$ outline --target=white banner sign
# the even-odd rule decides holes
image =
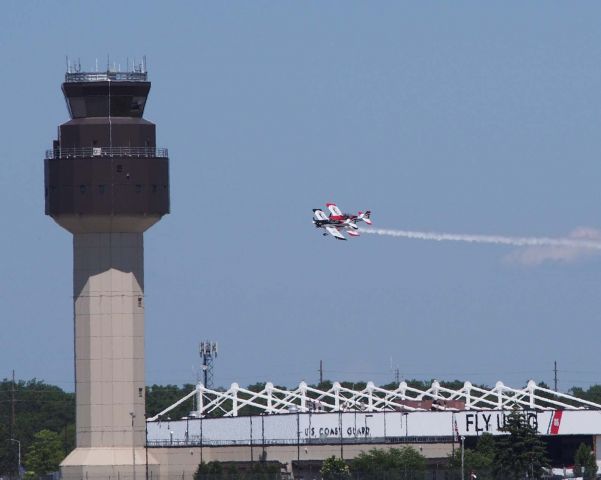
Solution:
[[[462,411],[458,412],[363,412],[280,414],[244,417],[193,419],[165,422],[149,422],[148,427],[148,438],[149,442],[172,443],[238,444],[252,443],[302,443],[321,442],[334,443],[338,441],[361,440],[372,442],[380,440],[407,437],[420,441],[418,437],[443,437],[476,436],[488,433],[495,435],[502,434],[501,430],[510,411]],[[601,435],[601,411],[591,410],[545,410],[545,411],[524,411],[526,421],[542,435]]]

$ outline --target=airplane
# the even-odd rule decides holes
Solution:
[[[322,228],[326,231],[322,234],[327,237],[328,233],[338,240],[348,240],[342,235],[341,230],[347,232],[349,236],[354,237],[359,236],[357,223],[362,221],[369,225],[373,224],[370,218],[371,213],[368,209],[366,212],[360,212],[356,215],[349,214],[345,214],[333,203],[327,203],[326,206],[330,212],[329,218],[321,209],[313,209],[314,216],[313,221],[316,228]]]

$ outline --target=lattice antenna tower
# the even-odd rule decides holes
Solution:
[[[203,375],[203,383],[206,388],[213,388],[213,369],[214,361],[218,354],[218,347],[217,342],[205,341],[201,341],[199,348],[199,352],[202,362],[201,367]]]

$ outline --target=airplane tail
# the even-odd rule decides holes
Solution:
[[[358,212],[357,220],[362,221],[369,225],[371,225],[372,224],[372,220],[370,219],[371,213],[370,209],[365,212]]]

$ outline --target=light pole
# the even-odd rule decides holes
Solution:
[[[202,465],[203,461],[203,416],[204,416],[201,412],[200,421],[200,462]]]
[[[368,430],[367,419],[370,418],[374,417],[373,416],[372,414],[369,414],[364,416],[365,429],[364,432],[365,437],[365,441],[367,444]]]
[[[21,478],[21,442],[15,439],[12,439],[11,437],[10,441],[18,444],[18,460],[17,471],[19,479]]]
[[[131,419],[132,433],[132,460],[133,476],[133,480],[136,480],[136,471],[135,450],[135,435],[134,424],[135,414],[132,410],[132,412],[130,412]]]
[[[342,427],[343,423],[342,422],[342,410],[339,410],[338,415],[339,413],[339,419],[340,447],[340,455],[341,459],[344,459],[343,446],[343,438]]]
[[[465,436],[462,436],[460,437],[461,441],[461,480],[464,480],[464,444]]]
[[[254,461],[253,442],[253,428],[252,415],[249,415],[250,427],[250,449],[251,465],[254,465]]]
[[[264,413],[261,413],[261,417],[262,437],[262,461],[265,462],[266,458],[265,445],[265,441],[264,422]]]
[[[145,480],[149,480],[148,459],[148,435],[147,418],[147,414],[145,414]]]

